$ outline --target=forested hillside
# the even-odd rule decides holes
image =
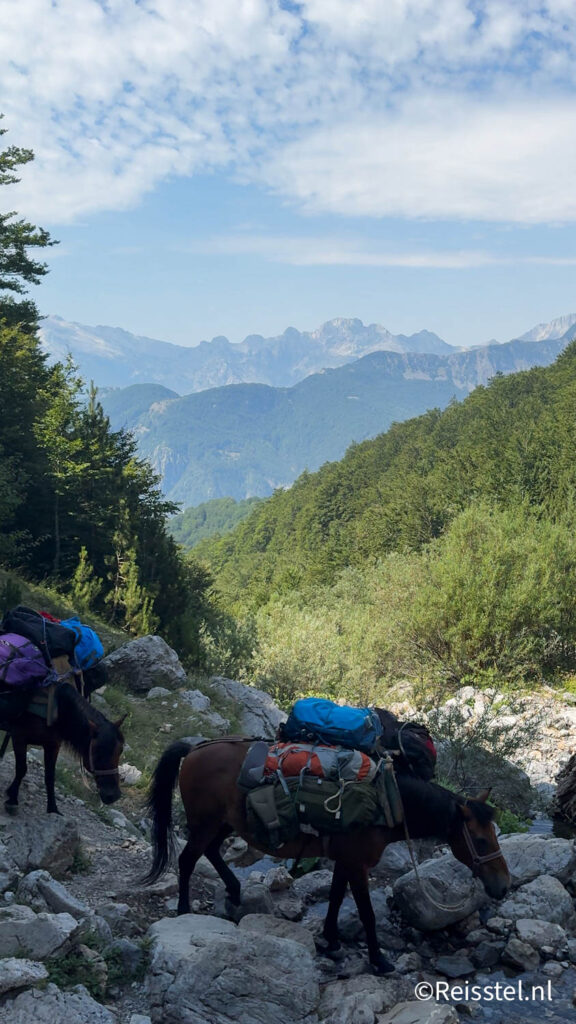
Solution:
[[[496,378],[461,402],[395,426],[377,438],[352,447],[341,462],[324,465],[318,473],[302,475],[289,491],[275,493],[230,534],[195,550],[210,561],[226,604],[238,614],[256,614],[261,644],[253,667],[254,677],[273,676],[280,691],[296,679],[297,688],[365,695],[405,673],[437,673],[440,680],[506,676],[523,681],[575,667],[576,617],[572,585],[576,568],[575,516],[576,498],[576,343],[572,343],[551,367]]]
[[[105,394],[101,401],[115,428],[126,427],[135,431],[141,455],[148,458],[161,477],[164,494],[170,499],[191,507],[218,497],[246,498],[256,495],[267,498],[278,487],[289,487],[303,471],[315,471],[326,461],[342,458],[349,444],[376,436],[392,424],[435,408],[445,408],[454,397],[461,398],[496,374],[550,364],[569,341],[555,337],[536,343],[522,340],[444,355],[416,353],[374,352],[338,368],[312,375],[290,388],[273,388],[260,384],[230,385],[180,397],[157,385],[139,385]]]
[[[192,548],[204,539],[229,532],[248,516],[255,506],[260,503],[262,499],[254,497],[241,501],[228,497],[213,500],[185,510],[184,512],[171,518],[168,522],[168,531],[177,543],[187,548]]]

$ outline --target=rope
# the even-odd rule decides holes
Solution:
[[[440,910],[449,912],[462,910],[466,905],[472,890],[460,903],[448,905],[438,901],[426,890],[418,869],[418,865],[414,853],[413,842],[409,832],[406,820],[406,816],[400,791],[396,780],[395,779],[399,799],[403,814],[403,824],[405,837],[418,886],[423,896],[434,906]]]

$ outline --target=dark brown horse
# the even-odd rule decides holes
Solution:
[[[44,747],[44,773],[47,796],[47,813],[58,813],[55,795],[55,768],[60,746],[64,744],[73,750],[81,759],[84,769],[94,777],[100,796],[104,804],[112,804],[121,796],[118,773],[118,762],[123,749],[124,741],[120,727],[123,720],[111,722],[78,693],[75,687],[69,683],[61,683],[56,690],[57,718],[53,724],[48,727],[46,720],[38,714],[26,711],[11,722],[0,723],[10,735],[15,757],[15,777],[6,791],[5,809],[14,814],[18,806],[18,796],[20,785],[27,771],[27,747],[31,745]]]
[[[380,951],[376,933],[376,924],[368,887],[368,871],[377,864],[384,849],[388,844],[405,838],[404,828],[366,827],[343,834],[318,837],[306,834],[274,851],[267,849],[249,833],[244,808],[244,796],[236,781],[243,761],[252,741],[230,737],[193,746],[184,741],[175,742],[163,754],[154,772],[148,804],[152,819],[153,862],[146,881],[153,882],[166,870],[173,856],[172,815],[172,792],[178,777],[189,830],[189,839],[179,858],[179,891],[178,914],[189,913],[189,882],[198,858],[204,854],[218,872],[233,903],[240,904],[240,883],[221,856],[220,845],[234,831],[251,844],[281,858],[327,856],[335,861],[328,911],[322,933],[330,951],[338,948],[338,914],[349,883],[366,934],[370,961],[376,972],[385,973],[394,968]],[[464,799],[435,784],[399,774],[398,781],[408,828],[412,838],[436,837],[448,843],[456,857],[478,876],[490,896],[502,899],[511,884],[508,869],[498,845],[493,823],[493,810],[485,802],[487,793],[476,799]]]

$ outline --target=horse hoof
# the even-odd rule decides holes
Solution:
[[[388,960],[381,953],[377,960],[369,962],[373,974],[378,975],[383,975],[393,973],[395,970],[395,965]]]
[[[7,814],[14,816],[18,813],[18,804],[6,802],[4,804],[4,808]]]
[[[339,961],[343,959],[345,955],[344,951],[341,946],[341,943],[337,940],[327,940],[322,936],[318,936],[315,940],[316,949],[319,954],[335,961]]]

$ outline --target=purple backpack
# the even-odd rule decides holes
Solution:
[[[54,681],[54,673],[47,666],[41,651],[30,640],[15,633],[0,634],[0,687],[40,687]]]

